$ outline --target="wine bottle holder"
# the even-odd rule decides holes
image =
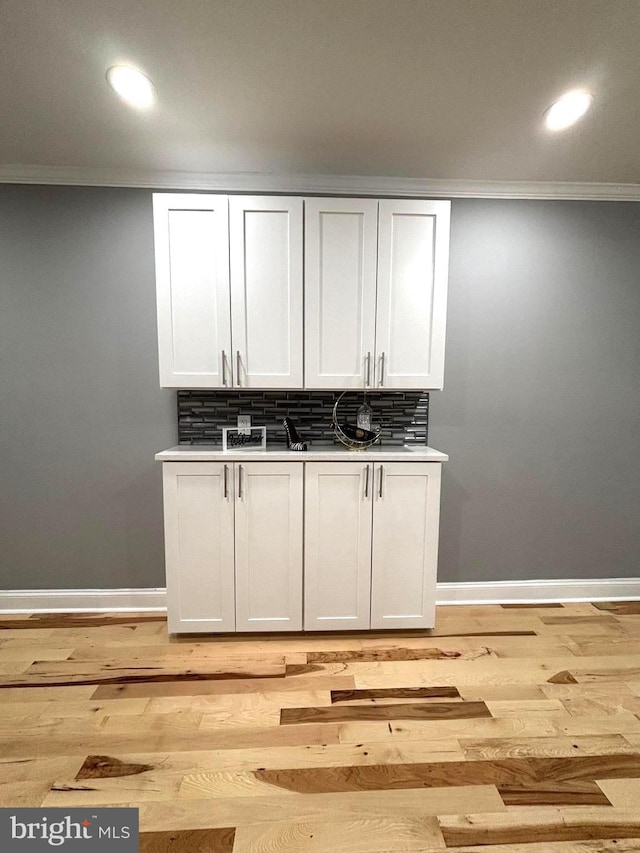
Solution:
[[[377,427],[371,431],[365,430],[360,428],[355,425],[346,423],[341,427],[338,418],[338,408],[341,400],[347,392],[345,391],[339,396],[334,405],[332,419],[332,425],[335,434],[339,441],[348,448],[352,450],[364,450],[379,442],[381,434],[381,428]]]

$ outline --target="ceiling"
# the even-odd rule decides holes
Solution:
[[[640,183],[640,0],[0,0],[0,163],[5,181],[16,166],[79,167],[90,170],[157,172],[236,173],[381,176],[440,180]],[[117,63],[133,63],[154,79],[159,103],[148,112],[138,112],[121,103],[105,83],[106,68]],[[541,114],[559,95],[573,88],[588,88],[596,97],[594,109],[574,127],[553,136],[542,129]]]

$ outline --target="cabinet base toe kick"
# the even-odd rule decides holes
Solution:
[[[311,631],[426,630],[434,627],[440,503],[441,462],[392,461],[364,458],[314,462],[225,461],[222,452],[212,461],[163,462],[164,517],[169,633],[270,633]]]

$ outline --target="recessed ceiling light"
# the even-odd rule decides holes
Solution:
[[[545,113],[545,121],[546,127],[550,130],[561,130],[573,124],[585,114],[592,105],[594,98],[590,93],[582,91],[573,91],[564,95],[552,105],[548,109]]]
[[[140,71],[132,67],[122,65],[109,68],[106,75],[109,85],[123,100],[134,107],[143,108],[151,106],[155,100],[155,89],[150,79]]]

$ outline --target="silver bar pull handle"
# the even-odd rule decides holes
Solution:
[[[229,494],[228,493],[228,466],[226,463],[224,466],[224,498],[228,498]]]
[[[381,356],[380,375],[380,383],[379,381],[380,386],[384,386],[384,381],[385,359],[385,352],[382,352]]]
[[[240,386],[241,384],[241,359],[240,352],[241,351],[237,350],[236,361],[237,381],[237,385]]]
[[[383,498],[383,467],[384,466],[380,465],[379,472],[379,487],[378,494],[379,498]]]
[[[238,467],[239,469],[239,475],[238,492],[238,496],[241,500],[243,498],[242,485],[242,475],[243,469],[241,464],[240,463]]]
[[[367,465],[365,469],[365,486],[364,495],[366,499],[369,495],[369,475],[370,477],[369,465]]]
[[[366,386],[371,386],[371,352],[368,352],[366,362],[367,360],[366,377]]]
[[[224,386],[227,386],[226,365],[226,354],[224,350],[222,350],[222,382]]]

